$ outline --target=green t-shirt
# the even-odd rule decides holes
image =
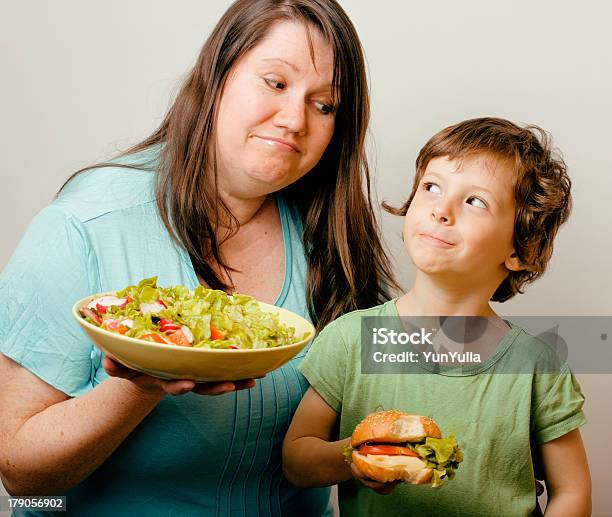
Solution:
[[[438,423],[444,436],[454,434],[465,456],[454,479],[435,489],[428,485],[415,486],[402,483],[389,495],[381,496],[353,479],[338,486],[341,515],[480,516],[530,516],[536,504],[531,448],[562,436],[586,423],[582,408],[584,399],[579,386],[565,363],[557,373],[494,373],[498,364],[539,356],[530,351],[543,344],[518,327],[512,326],[498,344],[495,352],[487,361],[459,372],[429,373],[426,369],[410,374],[361,374],[361,322],[363,317],[398,317],[394,299],[380,306],[347,314],[327,326],[314,342],[300,369],[312,386],[340,416],[338,440],[350,436],[356,425],[368,414],[381,408],[431,416]]]

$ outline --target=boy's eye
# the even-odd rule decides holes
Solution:
[[[322,114],[326,115],[331,114],[335,112],[335,107],[332,105],[317,101],[315,104],[316,106]]]
[[[440,188],[437,184],[429,182],[425,182],[423,185],[424,190],[431,192],[437,193],[441,192]]]
[[[473,206],[480,208],[487,208],[487,206],[485,202],[479,198],[474,196],[471,197],[466,201]]]
[[[264,78],[265,82],[272,88],[278,90],[283,90],[286,88],[286,84],[282,81],[277,79]]]

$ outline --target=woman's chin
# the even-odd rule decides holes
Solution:
[[[298,179],[294,172],[293,174],[285,168],[275,168],[268,167],[257,169],[247,172],[247,176],[252,182],[260,185],[264,185],[275,190],[281,189]]]

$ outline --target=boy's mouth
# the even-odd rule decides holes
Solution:
[[[443,247],[453,247],[455,244],[434,235],[426,233],[420,233],[419,236],[422,239],[436,246]]]

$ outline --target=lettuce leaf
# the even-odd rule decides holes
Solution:
[[[344,456],[344,460],[349,466],[352,462],[352,454],[355,449],[349,444],[345,444],[342,448],[342,455]]]
[[[428,467],[434,469],[433,476],[432,487],[440,487],[446,479],[453,479],[455,475],[455,471],[458,467],[459,463],[463,461],[463,453],[460,449],[454,436],[451,435],[446,438],[440,438],[440,439],[428,437],[423,443],[412,446],[409,443],[408,446],[422,458]]]

